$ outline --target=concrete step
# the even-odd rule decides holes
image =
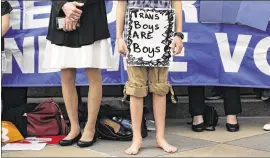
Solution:
[[[248,95],[246,96],[242,96],[241,100],[242,104],[243,111],[241,115],[239,116],[270,116],[270,102],[264,102],[259,99],[258,99],[253,95]],[[189,118],[190,116],[188,110],[188,97],[186,96],[180,96],[182,97],[178,97],[178,103],[176,104],[167,103],[167,118],[172,119],[176,119]],[[216,108],[220,116],[224,116],[223,100],[219,100],[211,100],[206,101],[207,104]],[[104,97],[102,101],[102,104],[110,103],[113,104],[118,104],[118,101],[122,99],[121,97]],[[28,102],[31,103],[39,103],[45,100],[47,98],[28,98]],[[145,104],[152,112],[152,102],[150,97],[145,98]],[[63,103],[63,98],[61,97],[55,97],[54,100],[61,105],[65,105]],[[85,105],[87,101],[87,98],[82,96],[82,100]],[[151,115],[148,117],[152,118],[153,116]]]
[[[29,87],[28,90],[28,97],[34,97],[32,98],[39,97],[52,97],[50,96],[57,97],[62,97],[61,87]],[[109,86],[103,86],[103,96],[108,97],[119,97],[123,96],[123,85],[111,85]],[[174,86],[176,96],[186,96],[188,95],[187,88],[186,86]],[[241,88],[241,94],[243,95],[247,95],[254,94],[253,89],[251,88]],[[79,88],[82,97],[86,97],[88,93],[88,88],[87,86],[83,86]],[[211,89],[211,87],[206,87],[206,93],[210,91]]]
[[[256,99],[255,96],[244,96],[241,98],[242,106],[242,112],[240,116],[270,116],[270,102],[264,102],[259,99]],[[185,118],[190,117],[188,110],[188,97],[181,97],[177,99],[179,99],[179,102],[176,104],[171,104],[167,105],[167,117],[170,118]],[[225,116],[223,101],[222,99],[218,100],[207,100],[206,103],[207,104],[216,108],[217,111],[219,116]]]

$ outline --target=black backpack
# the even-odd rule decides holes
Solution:
[[[110,105],[106,104],[108,105],[101,105],[98,117],[96,124],[96,133],[99,139],[111,140],[124,141],[128,141],[132,140],[133,133],[132,132],[131,123],[130,110],[131,109],[122,107],[124,108],[112,108]],[[144,108],[144,112],[142,122],[142,136],[143,138],[147,137],[148,133],[147,134],[146,119],[145,114],[149,112],[148,111],[147,108]],[[120,101],[119,100],[119,104],[129,104],[129,102],[125,101],[124,103]]]
[[[215,127],[217,126],[219,117],[215,108],[208,105],[205,105],[205,107],[203,115],[204,122],[205,126],[205,130],[210,131],[215,131]],[[192,123],[193,121],[186,123],[192,125]]]
[[[204,122],[206,130],[211,131],[215,131],[215,128],[217,125],[219,117],[215,108],[207,105],[205,105],[204,114],[203,113]]]

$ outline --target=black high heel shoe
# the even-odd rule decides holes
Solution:
[[[227,131],[231,132],[235,132],[239,131],[240,127],[238,123],[237,124],[233,124],[227,123],[226,124]]]
[[[206,129],[205,128],[204,122],[201,123],[197,125],[193,125],[192,123],[192,130],[195,132],[202,132]]]
[[[77,142],[77,140],[78,142],[82,135],[81,132],[80,134],[79,132],[78,136],[75,137],[75,138],[68,140],[61,140],[59,143],[60,146],[70,146]]]
[[[227,131],[231,132],[235,132],[239,131],[240,127],[238,123],[238,118],[236,118],[237,120],[237,124],[234,124],[226,123],[226,127]]]
[[[92,141],[83,141],[79,140],[77,143],[77,147],[78,146],[82,148],[89,147],[93,145],[96,141],[97,140],[97,136],[95,134]]]

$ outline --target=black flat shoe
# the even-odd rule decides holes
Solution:
[[[195,132],[202,132],[206,129],[205,128],[204,122],[197,125],[193,125],[192,123],[192,130]]]
[[[83,135],[80,133],[79,135],[72,139],[68,140],[61,140],[59,143],[60,146],[70,146],[77,142],[81,137]]]
[[[237,124],[233,124],[227,123],[226,124],[227,131],[231,132],[235,132],[239,131],[240,127],[238,123]]]
[[[83,141],[79,140],[77,143],[78,146],[82,148],[89,147],[91,146],[96,142],[97,138],[95,135],[92,141]]]

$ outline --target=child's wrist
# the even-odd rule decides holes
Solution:
[[[116,36],[116,40],[124,39],[123,38],[121,34],[121,36],[119,35],[120,36]]]

